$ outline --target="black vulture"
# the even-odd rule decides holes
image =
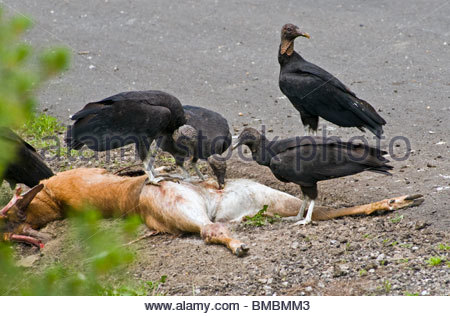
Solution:
[[[311,38],[308,34],[300,31],[298,27],[292,24],[287,24],[282,27],[281,34],[281,43],[279,49],[278,59],[280,66],[279,86],[282,91],[300,113],[301,119],[307,135],[309,130],[316,134],[320,117],[342,127],[356,127],[363,131],[366,127],[379,138],[383,133],[382,127],[386,122],[369,103],[359,98],[346,86],[335,77],[320,67],[305,60],[294,49],[294,39],[300,36]]]
[[[219,187],[221,189],[224,183],[226,164],[223,157],[218,156],[226,151],[232,142],[231,134],[227,120],[220,114],[211,110],[202,107],[187,105],[183,105],[186,121],[186,125],[191,126],[196,130],[196,141],[193,145],[193,153],[186,150],[180,150],[172,137],[163,136],[157,142],[158,146],[163,150],[170,153],[174,156],[176,163],[184,172],[187,177],[188,173],[184,166],[184,161],[188,159],[192,156],[191,162],[193,167],[200,179],[204,180],[204,177],[197,167],[196,162],[200,159],[207,160],[213,171],[218,181]],[[185,144],[184,148],[191,147]],[[223,162],[218,161],[223,159]]]
[[[12,189],[14,188],[17,183],[23,183],[29,187],[33,187],[38,184],[41,180],[46,179],[54,175],[51,169],[46,164],[41,157],[32,146],[19,137],[18,135],[8,128],[4,127],[0,127],[0,137],[2,141],[7,142],[15,146],[15,151],[16,155],[13,160],[13,161],[8,164],[3,175],[0,175],[0,183],[5,180],[9,183]]]
[[[89,103],[80,111],[75,114],[70,118],[76,122],[68,128],[66,140],[69,149],[79,149],[84,145],[95,151],[105,151],[135,143],[140,158],[144,164],[144,168],[149,177],[149,182],[155,184],[163,178],[155,178],[153,165],[154,155],[150,153],[150,146],[155,139],[163,135],[173,137],[175,131],[186,123],[184,111],[180,102],[177,98],[165,92],[153,90],[147,91],[133,91],[120,93],[96,102]],[[189,127],[185,126],[184,131],[189,131]],[[176,136],[185,136],[177,133]]]
[[[393,167],[386,164],[388,160],[381,156],[387,153],[367,145],[340,141],[335,137],[326,138],[309,136],[286,138],[288,139],[270,141],[255,129],[246,127],[240,135],[236,144],[233,149],[241,145],[247,145],[250,149],[254,161],[261,165],[268,166],[277,179],[284,182],[292,182],[300,185],[304,198],[302,205],[298,214],[294,219],[298,221],[296,225],[310,223],[316,197],[318,194],[316,182],[355,174],[365,171],[370,171],[390,175],[389,171]],[[306,217],[302,220],[304,211],[308,201],[311,201]]]

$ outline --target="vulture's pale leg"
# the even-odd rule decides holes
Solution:
[[[297,215],[296,216],[292,216],[284,218],[283,219],[283,220],[290,221],[294,221],[296,222],[302,220],[304,217],[304,215],[303,215],[309,200],[307,197],[305,197],[301,204],[300,209]]]
[[[155,171],[153,167],[153,165],[155,160],[156,152],[154,153],[151,152],[150,147],[153,141],[153,139],[147,139],[148,142],[148,146],[147,147],[146,140],[146,139],[140,138],[138,143],[136,144],[137,146],[137,150],[140,158],[143,162],[144,168],[145,173],[147,174],[148,178],[146,182],[149,184],[159,184],[157,183],[164,179],[155,177]]]
[[[312,215],[314,207],[315,201],[316,200],[311,200],[311,201],[309,205],[308,211],[306,216],[305,219],[299,221],[293,224],[295,226],[300,225],[304,225],[309,224],[312,220]]]
[[[191,178],[191,177],[188,171],[184,166],[183,164],[178,166],[180,167],[180,168],[183,172],[183,178],[187,180]]]
[[[305,124],[304,129],[304,136],[309,136],[310,130],[309,126],[306,126]]]
[[[156,184],[165,178],[161,177],[155,177],[154,174],[155,171],[153,165],[155,158],[149,150],[147,156],[143,162],[144,166],[144,170],[148,176],[149,177],[147,183],[150,184]]]
[[[192,162],[191,164],[199,178],[203,181],[205,180],[205,176],[201,173],[197,166],[197,163],[196,162]]]

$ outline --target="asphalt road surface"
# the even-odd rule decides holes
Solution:
[[[279,67],[277,57],[281,25],[292,22],[311,35],[312,39],[298,38],[295,47],[304,57],[333,73],[360,97],[370,102],[387,121],[383,146],[387,147],[395,135],[409,138],[413,152],[408,160],[394,163],[397,173],[384,184],[394,192],[419,192],[425,194],[426,201],[412,216],[422,217],[447,230],[450,225],[450,50],[450,2],[445,0],[403,1],[363,1],[353,0],[331,1],[316,0],[306,1],[242,1],[94,0],[90,1],[46,0],[1,0],[7,14],[26,14],[36,22],[26,39],[36,46],[63,45],[71,48],[73,57],[70,70],[46,85],[40,92],[40,107],[68,123],[68,117],[87,103],[125,90],[158,89],[172,93],[183,103],[208,107],[226,116],[236,133],[243,128],[243,123],[259,128],[263,123],[271,136],[291,136],[304,134],[298,114],[278,88]],[[347,138],[361,133],[356,129],[339,128],[321,120],[320,125],[326,124],[329,133]],[[394,149],[401,153],[405,146]]]

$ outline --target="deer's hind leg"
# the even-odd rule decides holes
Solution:
[[[166,232],[178,235],[186,232],[191,233],[199,233],[204,241],[207,243],[224,245],[233,252],[232,253],[240,257],[247,253],[249,249],[244,243],[236,239],[232,238],[230,232],[224,223],[212,223],[206,215],[202,216],[192,216],[194,212],[179,213],[179,210],[173,209],[170,215],[165,217],[164,223],[156,219],[152,216],[144,215],[145,221],[148,227],[159,232]]]
[[[229,249],[231,250],[233,254],[237,255],[239,257],[243,256],[247,253],[249,249],[247,245],[238,240],[231,237],[228,228],[224,224],[220,223],[212,223],[204,225],[201,229],[201,233],[200,231],[202,237],[206,243],[221,244],[225,245]]]
[[[248,251],[248,247],[242,242],[231,237],[231,235],[225,224],[217,222],[213,223],[209,215],[209,210],[215,206],[209,204],[209,196],[205,196],[199,192],[194,185],[186,183],[177,184],[172,182],[162,182],[159,187],[153,186],[146,186],[143,191],[140,206],[142,217],[149,228],[161,232],[166,232],[174,234],[191,233],[200,234],[206,243],[212,243],[225,245],[229,249],[238,256],[242,256]]]

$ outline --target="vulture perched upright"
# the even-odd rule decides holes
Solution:
[[[179,150],[172,137],[165,136],[158,140],[158,146],[163,150],[170,153],[174,156],[177,165],[184,171],[185,175],[189,175],[187,171],[184,167],[184,161],[188,159],[192,156],[192,166],[202,181],[204,177],[197,167],[196,162],[200,159],[207,160],[215,175],[219,184],[219,188],[223,187],[224,183],[226,164],[223,157],[218,156],[226,151],[232,142],[231,134],[229,130],[229,126],[227,121],[221,114],[205,108],[188,105],[183,106],[187,125],[191,126],[197,131],[194,149],[192,153],[183,150]]]
[[[0,127],[0,138],[5,142],[9,142],[15,146],[16,154],[12,162],[9,163],[3,175],[0,175],[0,183],[5,180],[9,183],[12,189],[14,188],[17,183],[23,183],[29,187],[33,187],[38,184],[41,180],[46,179],[54,175],[52,171],[43,160],[33,147],[22,139],[10,129],[5,127]]]
[[[386,122],[369,103],[359,98],[347,87],[335,77],[323,69],[305,60],[294,49],[294,40],[300,36],[310,38],[308,34],[300,31],[298,27],[292,24],[287,24],[282,27],[281,34],[281,43],[279,49],[278,59],[280,66],[279,87],[299,112],[307,134],[311,131],[317,134],[319,116],[341,127],[356,127],[361,130],[368,129],[379,138],[383,133],[383,126]]]
[[[133,143],[135,144],[140,158],[144,164],[144,169],[149,177],[149,182],[155,184],[163,179],[154,177],[155,172],[153,167],[154,157],[150,152],[150,146],[154,140],[160,136],[189,138],[191,133],[196,131],[185,125],[186,121],[181,103],[176,97],[162,91],[150,90],[148,91],[133,91],[120,93],[96,102],[89,103],[81,110],[70,118],[76,122],[68,128],[66,141],[70,149],[79,149],[84,145],[95,151],[105,151],[117,148]],[[183,126],[182,130],[178,129]]]
[[[321,181],[355,174],[365,171],[370,171],[390,175],[389,171],[393,167],[386,164],[388,160],[381,156],[387,152],[366,145],[340,141],[334,138],[310,137],[312,136],[287,138],[282,140],[270,141],[255,129],[246,127],[241,133],[236,144],[233,149],[241,145],[247,145],[252,153],[253,160],[259,164],[269,167],[277,179],[284,182],[291,182],[299,184],[305,197],[298,214],[295,218],[297,224],[305,224],[310,223],[317,193],[317,182]],[[303,214],[308,200],[310,203],[306,217],[303,220]]]

